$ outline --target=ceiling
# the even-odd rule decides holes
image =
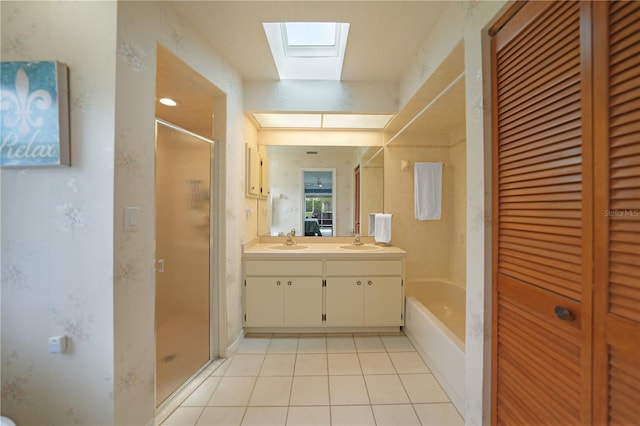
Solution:
[[[245,80],[278,80],[278,74],[267,41],[262,24],[266,22],[304,21],[349,22],[350,27],[342,75],[342,81],[399,81],[411,61],[429,34],[446,2],[438,1],[181,1],[172,3],[180,13],[190,20],[241,76]]]
[[[342,81],[381,81],[398,83],[428,36],[446,2],[430,1],[257,1],[181,1],[172,3],[179,13],[191,21],[196,28],[245,80],[279,80],[262,25],[263,22],[299,21],[342,21],[351,23],[342,77]],[[414,132],[444,132],[464,124],[465,107],[464,78],[443,93],[444,89],[464,71],[464,51],[461,43],[388,125],[385,130],[394,133],[401,129]],[[167,50],[159,46],[158,58],[157,97],[172,97],[181,104],[175,109],[157,103],[157,116],[206,137],[212,138],[212,98],[223,94],[220,90]],[[426,105],[431,105],[426,112],[420,113]]]

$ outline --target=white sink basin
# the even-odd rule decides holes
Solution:
[[[277,245],[271,246],[267,248],[268,250],[283,251],[290,251],[303,250],[308,248],[308,246],[296,244],[297,245],[288,245],[280,244],[282,245]]]
[[[381,250],[384,248],[383,247],[371,245],[364,244],[359,246],[353,245],[346,245],[338,247],[341,249],[356,251],[376,251]]]

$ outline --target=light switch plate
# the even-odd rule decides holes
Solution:
[[[123,232],[134,232],[138,230],[140,211],[140,207],[125,207],[124,212],[124,223]]]

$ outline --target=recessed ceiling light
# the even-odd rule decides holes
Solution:
[[[311,114],[300,113],[296,114],[292,113],[253,113],[254,117],[261,128],[306,128],[329,129],[356,129],[379,130],[384,129],[387,124],[393,116],[389,114],[325,114],[319,113]]]
[[[168,106],[176,106],[177,104],[178,103],[174,100],[170,98],[162,98],[158,101],[162,104]]]
[[[283,114],[261,113],[254,113],[254,116],[262,128],[321,128],[321,114],[295,114],[289,113]]]
[[[346,129],[383,129],[392,117],[392,115],[384,114],[323,114],[323,128]]]

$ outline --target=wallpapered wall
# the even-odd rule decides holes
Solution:
[[[116,19],[116,3],[44,2],[4,2],[0,4],[2,16],[1,36],[3,61],[58,60],[69,65],[72,168],[2,169],[1,174],[1,263],[2,295],[1,318],[2,412],[21,425],[109,424],[113,422],[114,372],[113,336],[113,198]],[[61,334],[70,336],[68,354],[48,354],[48,337]]]
[[[68,169],[1,170],[2,206],[2,413],[15,418],[19,424],[144,424],[152,420],[154,412],[153,385],[153,128],[155,81],[155,45],[163,44],[227,94],[226,125],[221,142],[224,228],[219,235],[224,244],[222,291],[227,300],[224,332],[231,343],[241,334],[241,243],[245,221],[242,82],[236,72],[165,2],[1,2],[2,60],[57,59],[70,65],[72,167]],[[403,106],[459,41],[464,40],[467,123],[467,255],[466,422],[479,425],[488,412],[488,363],[490,280],[486,274],[490,251],[485,234],[490,222],[489,194],[486,190],[490,168],[485,158],[487,105],[482,30],[506,3],[502,0],[482,2],[475,0],[449,3],[399,85],[399,104]],[[122,233],[122,214],[124,206],[142,206],[140,230],[136,233]],[[47,337],[61,332],[72,337],[70,354],[48,355]]]
[[[233,343],[241,333],[241,244],[245,220],[243,115],[242,102],[242,81],[234,70],[205,42],[190,27],[168,2],[118,2],[118,53],[117,62],[115,203],[115,301],[115,423],[143,424],[153,417],[154,300],[152,267],[154,255],[154,165],[155,55],[156,43],[161,43],[226,94],[226,132],[215,131],[215,137],[220,145],[223,171],[222,202],[219,211],[223,226],[220,251],[227,254],[217,265],[223,271],[220,284],[227,301],[226,329],[220,331]],[[125,206],[141,206],[141,227],[137,233],[124,233],[118,223]]]
[[[243,212],[242,83],[237,74],[212,50],[166,2],[2,2],[2,60],[57,59],[70,65],[72,167],[68,169],[24,170],[2,170],[2,412],[22,424],[144,424],[152,421],[155,409],[153,380],[154,340],[153,318],[155,48],[159,41],[226,93],[226,129],[220,133],[223,191],[221,206],[225,225],[220,235],[227,257],[219,263],[225,270],[221,279],[228,301],[225,327],[221,332],[232,342],[241,334],[240,242],[242,238]],[[122,216],[125,205],[142,207],[139,232],[122,233]],[[71,350],[65,355],[47,354],[47,337],[64,332],[71,337]]]

